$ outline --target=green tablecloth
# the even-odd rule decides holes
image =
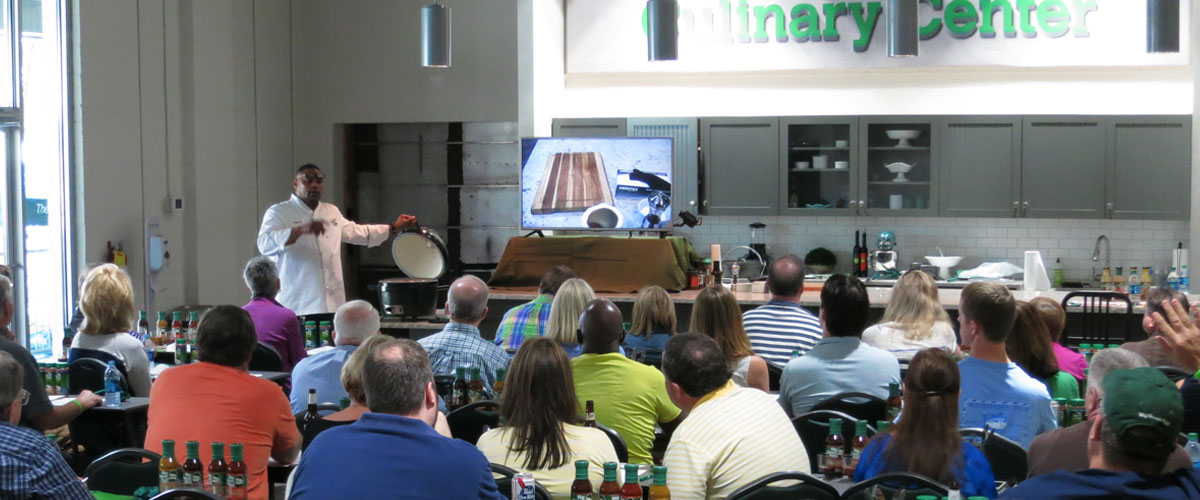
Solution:
[[[629,293],[650,285],[658,285],[669,291],[682,291],[686,284],[686,271],[700,258],[688,240],[682,237],[659,238],[655,237],[550,237],[544,238],[512,237],[489,284],[493,286],[512,287],[536,287],[544,273],[554,266],[562,264],[572,268],[579,277],[587,281],[596,292]]]

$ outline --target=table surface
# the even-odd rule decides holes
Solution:
[[[148,397],[131,397],[121,403],[120,407],[113,408],[102,406],[103,405],[94,407],[90,410],[103,411],[133,411],[148,408],[150,402]],[[56,406],[60,406],[71,403],[75,398],[72,396],[55,395],[57,396],[50,396],[51,403]]]

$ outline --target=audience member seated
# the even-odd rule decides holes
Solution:
[[[31,372],[31,377],[25,377],[25,370],[20,362],[6,351],[0,351],[0,407],[3,413],[0,417],[0,498],[23,499],[61,499],[90,500],[94,498],[65,461],[56,444],[50,441],[41,433],[19,425],[23,406],[30,402],[30,393],[23,388],[25,378],[35,379],[40,384],[38,372]]]
[[[348,396],[350,404],[347,408],[321,418],[311,421],[300,429],[304,438],[302,448],[306,449],[317,435],[324,431],[334,427],[351,424],[359,419],[362,415],[368,411],[365,400],[365,394],[362,387],[361,371],[365,357],[370,355],[374,347],[390,339],[390,337],[383,335],[372,335],[348,356],[343,366],[340,378],[342,385]]]
[[[1010,359],[1032,377],[1042,381],[1046,386],[1051,398],[1079,399],[1079,386],[1075,378],[1065,371],[1060,371],[1057,363],[1057,359],[1051,347],[1046,327],[1035,305],[1028,302],[1018,302],[1016,309],[1016,317],[1013,328],[1006,341],[1006,352]]]
[[[658,286],[649,286],[640,291],[633,307],[631,331],[625,336],[624,345],[629,356],[637,358],[638,354],[653,350],[658,352],[646,354],[646,362],[657,363],[661,361],[661,352],[670,336],[676,334],[676,318],[674,304],[666,290]]]
[[[1176,449],[1176,439],[1181,428],[1182,408],[1179,391],[1163,374],[1154,368],[1145,367],[1113,371],[1104,376],[1102,410],[1098,418],[1091,421],[1087,442],[1089,469],[1073,472],[1061,470],[1034,477],[1005,492],[1001,498],[1024,499],[1079,499],[1122,498],[1167,499],[1200,498],[1200,476],[1194,469],[1186,468],[1164,473],[1164,468],[1172,451]]]
[[[969,443],[963,441],[958,428],[958,398],[960,387],[960,378],[955,359],[943,349],[931,348],[919,352],[912,358],[903,385],[904,410],[897,424],[874,437],[863,452],[854,474],[854,481],[860,482],[888,472],[910,472],[928,477],[947,485],[960,484],[963,498],[977,496],[993,498],[997,495],[993,474],[989,463],[981,451]]]
[[[1064,371],[1072,375],[1075,379],[1080,381],[1084,380],[1088,364],[1084,355],[1065,347],[1059,343],[1065,328],[1066,314],[1059,301],[1046,297],[1037,297],[1028,301],[1035,306],[1046,328],[1060,370]]]
[[[534,300],[509,309],[503,316],[495,336],[495,344],[511,352],[515,352],[526,339],[544,336],[550,317],[551,305],[554,298],[563,282],[576,276],[572,269],[564,265],[556,265],[544,274],[539,284],[538,295]]]
[[[333,428],[321,434],[304,453],[294,476],[291,500],[346,498],[392,498],[501,499],[485,456],[470,444],[440,435],[433,427],[437,418],[437,396],[429,359],[418,343],[404,339],[386,341],[367,355],[362,368],[363,386],[369,408],[354,424]]]
[[[84,317],[82,311],[77,302],[74,307],[72,316],[69,322],[69,326],[72,332],[78,332],[83,323]],[[83,266],[78,277],[76,292],[81,292],[83,287],[83,283],[92,270],[101,264],[96,263],[88,263]],[[6,266],[0,265],[0,275],[11,279],[11,270]]]
[[[40,377],[25,377],[22,381],[23,389],[30,394],[18,417],[20,425],[40,431],[46,431],[64,426],[77,417],[84,411],[102,403],[102,398],[88,390],[83,390],[73,401],[58,405],[53,405],[45,391],[45,385]],[[6,334],[0,337],[0,352],[6,352],[20,364],[24,373],[39,374],[37,362],[29,351],[9,339]],[[14,315],[13,288],[9,279],[0,274],[0,326],[6,329]]]
[[[570,363],[562,349],[553,341],[543,338],[534,338],[525,341],[513,359],[501,401],[501,412],[506,426],[488,431],[479,438],[477,446],[490,462],[504,465],[519,471],[532,473],[538,482],[557,498],[570,498],[572,484],[575,479],[575,460],[589,461],[589,474],[594,490],[598,491],[603,478],[603,463],[618,461],[613,445],[606,434],[600,430],[575,425],[581,420]]]
[[[334,318],[334,348],[306,358],[300,361],[292,371],[291,386],[289,401],[293,413],[300,413],[306,408],[308,389],[316,389],[319,403],[338,403],[342,397],[347,397],[347,393],[339,381],[343,366],[348,358],[364,340],[380,332],[380,317],[378,311],[370,303],[360,300],[355,300],[342,305],[336,310]]]
[[[1056,428],[1057,420],[1046,385],[1029,375],[1007,356],[1006,341],[1015,321],[1016,305],[1011,293],[1004,286],[993,283],[972,283],[962,290],[959,311],[960,333],[965,343],[970,346],[970,356],[959,363],[961,378],[961,394],[959,400],[960,428],[988,428],[1028,449],[1035,435]]]
[[[579,335],[583,341],[583,353],[571,361],[575,391],[581,409],[589,400],[594,402],[596,420],[601,424],[611,428],[622,436],[628,449],[629,463],[651,464],[652,460],[650,450],[655,438],[655,424],[660,425],[667,434],[671,432],[682,418],[681,411],[667,396],[662,373],[656,368],[628,359],[617,350],[623,334],[621,313],[611,301],[597,298],[587,305],[580,319]]]
[[[869,312],[868,295],[864,284],[859,279],[836,274],[826,281],[821,292],[821,308],[819,314],[825,337],[805,355],[791,361],[786,366],[781,377],[779,402],[791,418],[807,412],[817,403],[843,392],[863,392],[885,400],[889,395],[889,384],[900,382],[899,363],[896,357],[884,350],[865,344],[861,337]]]
[[[863,332],[862,339],[866,344],[891,352],[904,367],[918,351],[928,348],[939,348],[953,354],[959,353],[957,339],[949,318],[939,300],[938,289],[931,275],[919,270],[913,270],[902,275],[893,286],[890,300],[879,323],[868,328]]]
[[[564,350],[570,359],[581,355],[581,343],[576,333],[579,329],[580,315],[588,303],[595,299],[594,291],[583,279],[573,278],[565,281],[560,287],[553,300],[548,324],[546,330],[546,337],[558,343]]]
[[[1088,375],[1087,392],[1085,396],[1086,421],[1044,433],[1036,437],[1030,446],[1028,454],[1029,477],[1061,470],[1071,472],[1088,468],[1088,435],[1095,420],[1100,417],[1101,403],[1104,399],[1104,380],[1109,373],[1147,366],[1146,360],[1135,353],[1122,349],[1105,349],[1094,354]],[[1191,461],[1181,446],[1176,446],[1162,472],[1169,472],[1181,467],[1191,467]]]
[[[496,370],[507,367],[510,357],[504,349],[482,338],[478,327],[487,314],[488,286],[480,279],[472,275],[466,275],[454,281],[450,288],[445,308],[450,321],[442,331],[418,341],[428,355],[435,375],[454,375],[458,366],[480,368],[486,391],[490,394],[496,378]]]
[[[161,453],[161,443],[166,438],[182,444],[193,440],[204,444],[214,442],[243,443],[248,476],[248,497],[254,500],[268,498],[267,470],[268,458],[286,464],[296,460],[301,444],[294,418],[286,398],[276,383],[248,374],[247,370],[257,339],[252,320],[247,312],[237,306],[223,305],[212,309],[201,318],[197,334],[198,362],[169,368],[159,376],[151,390],[146,448]],[[200,446],[201,462],[207,464],[212,460],[210,446]]]
[[[290,372],[307,354],[303,335],[297,315],[291,310],[283,306],[275,300],[281,284],[276,265],[269,257],[259,256],[249,260],[244,270],[244,279],[251,293],[251,301],[243,307],[250,315],[254,323],[258,340],[276,350],[282,358],[284,371]]]
[[[689,415],[672,435],[663,460],[669,471],[668,484],[673,496],[686,499],[723,498],[769,473],[785,470],[808,471],[810,466],[806,450],[792,424],[770,395],[732,383],[724,354],[715,340],[699,334],[688,333],[674,336],[668,342],[662,363],[670,399]]]
[[[742,314],[743,324],[753,352],[767,361],[781,367],[789,362],[794,351],[803,356],[823,337],[819,319],[799,304],[804,287],[805,266],[800,258],[794,255],[788,255],[775,260],[769,268],[766,286],[771,295],[771,300],[765,304]]]
[[[105,264],[94,269],[85,281],[81,294],[80,305],[85,317],[80,334],[73,337],[69,359],[94,358],[106,363],[115,361],[118,368],[126,377],[134,396],[146,397],[150,392],[151,380],[149,371],[150,361],[143,343],[130,334],[136,317],[132,284],[128,275],[115,264]]]
[[[1154,319],[1154,314],[1165,315],[1164,303],[1173,300],[1179,300],[1185,312],[1190,308],[1187,297],[1181,292],[1161,287],[1154,287],[1146,291],[1143,295],[1145,303],[1145,310],[1142,321],[1143,330],[1150,337],[1145,340],[1125,343],[1120,347],[1140,355],[1152,366],[1175,366],[1179,367],[1157,338],[1161,335],[1161,324]]]
[[[732,292],[722,286],[711,286],[700,291],[693,306],[690,324],[692,331],[712,337],[720,347],[725,355],[734,383],[742,387],[756,388],[765,392],[769,391],[769,383],[766,362],[760,357],[754,354],[750,343],[742,324],[741,310]]]

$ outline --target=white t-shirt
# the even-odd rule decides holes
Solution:
[[[931,333],[925,338],[917,340],[910,340],[905,337],[907,331],[900,328],[898,324],[893,322],[875,324],[864,331],[862,338],[866,344],[885,350],[895,355],[904,366],[921,350],[929,348],[940,348],[952,353],[956,351],[957,340],[953,328],[949,322],[937,322],[933,324]]]
[[[72,342],[72,348],[87,349],[105,352],[112,355],[121,361],[125,366],[133,396],[142,397],[148,397],[150,393],[151,381],[149,369],[150,365],[148,355],[141,341],[128,333],[120,333],[100,335],[94,335],[81,333],[74,336]]]

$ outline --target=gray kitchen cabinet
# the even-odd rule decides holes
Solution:
[[[1022,121],[1020,116],[945,116],[941,122],[942,140],[938,190],[941,216],[956,217],[983,217],[1002,218],[1019,216],[1021,188]]]
[[[1110,118],[1111,125],[1108,130],[1109,158],[1106,208],[1108,217],[1115,219],[1168,219],[1185,220],[1189,217],[1191,176],[1191,115],[1174,116],[1131,116]]]
[[[779,157],[782,164],[778,167],[779,215],[855,215],[860,197],[857,179],[860,170],[858,140],[858,117],[782,117],[779,124]]]
[[[699,140],[699,122],[697,118],[629,118],[627,124],[627,132],[630,137],[668,137],[673,139],[672,216],[684,210],[697,214],[700,201],[697,189],[698,183],[699,154],[698,150]]]
[[[778,117],[754,117],[750,118],[704,118],[700,119],[702,154],[700,189],[702,195],[701,212],[708,215],[777,215],[779,194],[777,186],[780,165],[778,143]]]
[[[557,118],[552,120],[552,137],[626,137],[627,120],[623,118]]]
[[[939,117],[929,116],[871,116],[859,118],[859,139],[858,144],[860,161],[858,171],[859,197],[857,215],[882,216],[937,216],[939,206],[937,185],[938,181],[940,136]],[[906,172],[895,171],[888,166],[905,165],[911,168]]]
[[[1022,216],[1032,218],[1101,218],[1105,217],[1107,148],[1105,116],[1025,116],[1022,125],[1021,202],[1020,211]]]

